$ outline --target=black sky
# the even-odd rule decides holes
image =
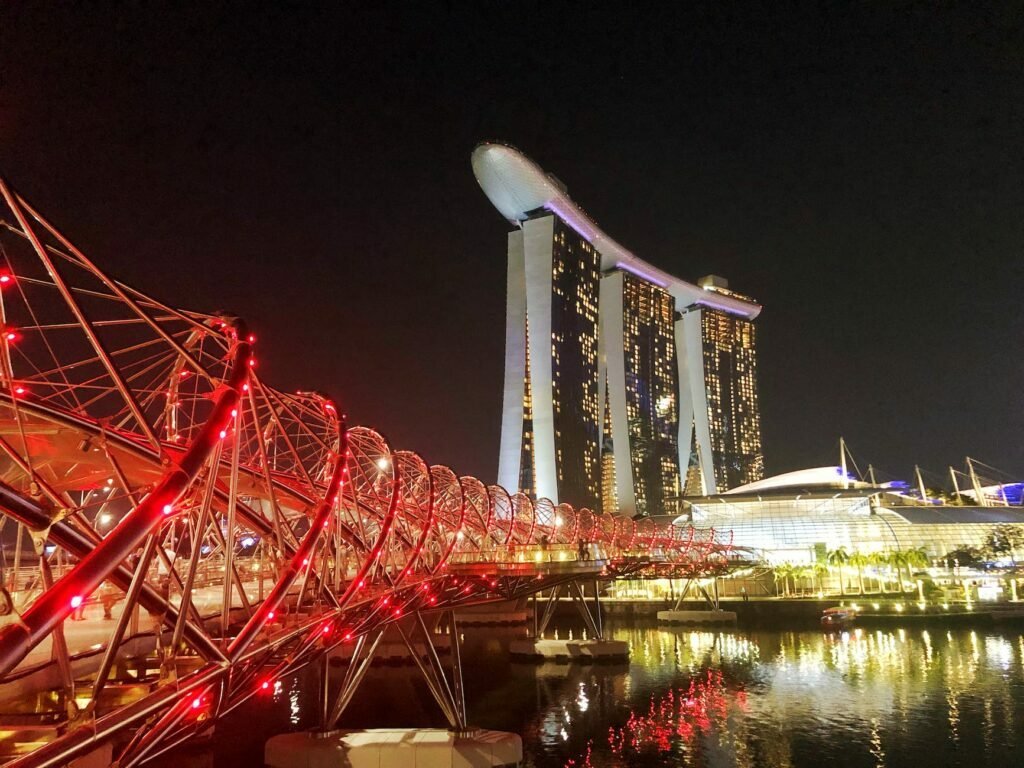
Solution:
[[[759,348],[765,453],[769,472],[835,462],[837,437],[844,434],[857,456],[894,475],[906,476],[915,462],[938,473],[969,454],[1024,477],[1021,342],[1024,318],[1024,6],[858,4],[846,10],[808,6],[684,4],[657,13],[626,2],[607,15],[595,4],[517,3],[339,4],[83,6],[12,3],[0,10],[0,171],[97,261],[123,280],[185,307],[238,311],[258,331],[261,374],[280,387],[324,390],[339,398],[355,421],[375,425],[397,444],[492,482],[496,473],[503,358],[506,223],[477,188],[468,155],[479,140],[500,139],[519,147],[567,184],[572,195],[620,242],[667,271],[692,279],[713,271],[763,303]]]

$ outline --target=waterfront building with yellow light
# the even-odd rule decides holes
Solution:
[[[932,503],[909,495],[898,488],[854,480],[844,475],[842,468],[830,466],[792,472],[745,485],[721,494],[685,498],[679,518],[699,526],[732,531],[734,546],[750,550],[769,563],[813,564],[826,561],[828,553],[842,549],[848,556],[921,550],[932,563],[945,565],[948,554],[962,548],[984,549],[994,531],[1004,526],[1024,536],[1024,508],[1017,506],[968,506]],[[1023,550],[1007,552],[1007,556],[1020,560]]]

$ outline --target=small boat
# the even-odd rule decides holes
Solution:
[[[850,627],[854,622],[856,618],[856,610],[846,607],[834,607],[824,610],[820,620],[822,627],[826,629],[845,629]]]

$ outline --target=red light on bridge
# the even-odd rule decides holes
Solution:
[[[0,273],[0,285],[6,286],[13,282],[13,276],[8,273]]]
[[[16,396],[24,396],[29,391],[25,387],[21,385],[15,386],[13,391]]]
[[[267,615],[267,619],[268,621],[272,621],[275,617],[275,612],[273,611],[269,611]]]
[[[83,602],[83,598],[79,595],[74,595],[70,600],[70,605],[72,609],[76,609],[80,607]]]
[[[166,515],[171,515],[173,511],[173,505],[169,504],[165,504],[163,508],[163,514]]]
[[[202,705],[203,701],[201,696],[197,696],[199,697],[194,698],[191,704],[192,709],[199,709]]]

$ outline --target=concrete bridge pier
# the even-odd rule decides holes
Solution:
[[[624,641],[605,639],[603,635],[603,623],[599,594],[599,584],[595,579],[593,608],[588,602],[577,580],[554,586],[544,601],[535,596],[533,616],[533,634],[529,638],[511,641],[509,648],[512,657],[527,660],[541,661],[545,660],[589,662],[604,661],[627,661],[629,657],[629,644]],[[583,622],[588,639],[544,639],[544,635],[563,591],[567,591]]]
[[[461,733],[445,729],[371,729],[360,731],[339,730],[327,732],[282,734],[271,738],[266,744],[264,762],[270,768],[382,768],[386,766],[415,766],[419,768],[512,768],[520,765],[523,759],[522,739],[517,734],[479,729]]]
[[[672,610],[657,611],[657,619],[659,623],[674,624],[735,624],[738,616],[735,612],[722,610],[720,605],[717,576],[713,583],[713,591],[709,592],[707,588],[692,578],[688,579]],[[682,604],[693,586],[703,596],[708,606],[707,610],[682,610]]]
[[[457,617],[460,624],[474,626],[501,625],[524,625],[529,623],[529,613],[525,597],[520,599],[488,603],[460,608],[457,612]]]
[[[340,719],[381,648],[386,626],[358,638],[348,654],[349,663],[336,698],[331,702],[328,693],[329,658],[325,655],[320,729],[314,731],[273,736],[265,745],[264,763],[271,768],[381,768],[387,766],[415,766],[421,768],[512,768],[522,762],[522,739],[516,734],[481,729],[468,725],[461,664],[461,640],[455,613],[448,611],[442,617],[448,621],[451,653],[450,670],[446,670],[438,655],[436,624],[428,625],[419,612],[392,625],[406,647],[407,657],[415,664],[449,724],[449,728],[393,728],[360,730],[343,730],[338,727]]]

